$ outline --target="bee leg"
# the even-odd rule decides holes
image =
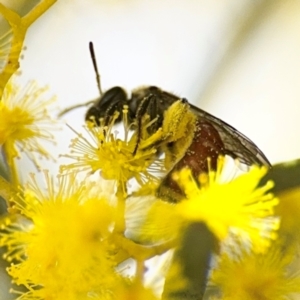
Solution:
[[[142,133],[142,125],[143,117],[147,114],[149,115],[150,119],[150,121],[156,119],[154,118],[158,118],[158,99],[156,95],[150,94],[150,95],[144,98],[139,105],[136,112],[137,138],[135,147],[133,153],[133,155],[135,155],[137,151],[141,139]],[[151,125],[149,130],[150,130],[150,134],[155,132],[158,128],[161,125],[158,125],[156,121],[155,123]]]
[[[125,101],[117,99],[119,101],[116,101],[112,102],[106,110],[105,112],[104,119],[104,125],[107,126],[112,120],[115,116],[115,113],[118,112],[119,114],[115,120],[115,121],[113,122],[118,123],[122,120],[122,112],[124,105],[127,105],[127,101]]]

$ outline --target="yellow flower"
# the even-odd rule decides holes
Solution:
[[[118,291],[115,299],[120,300],[159,300],[149,288],[145,288],[140,282],[133,282],[133,283],[122,288]]]
[[[264,167],[253,166],[248,173],[243,174],[229,182],[223,182],[222,178],[222,174],[224,159],[220,158],[218,162],[218,168],[216,172],[211,171],[207,174],[201,174],[196,180],[189,169],[184,169],[174,175],[175,179],[185,193],[187,198],[177,204],[172,204],[162,201],[156,201],[148,212],[148,216],[146,221],[139,231],[140,239],[148,241],[164,241],[178,237],[186,224],[196,222],[204,222],[212,233],[221,241],[224,241],[232,235],[246,242],[251,242],[254,251],[263,252],[269,245],[271,240],[276,238],[276,231],[279,226],[279,219],[274,216],[274,206],[278,204],[278,199],[271,194],[266,192],[274,185],[269,181],[265,186],[259,187],[257,186],[260,180],[267,171]]]
[[[12,80],[6,85],[0,104],[0,145],[4,151],[8,162],[11,167],[13,166],[13,161],[15,158],[20,156],[20,151],[24,151],[29,158],[38,166],[34,153],[49,159],[50,155],[48,152],[40,143],[42,141],[53,142],[54,137],[50,132],[54,124],[54,122],[49,115],[47,106],[54,102],[54,97],[45,101],[42,97],[47,88],[38,88],[36,82],[30,82],[22,91]]]
[[[122,284],[121,276],[116,273],[114,260],[115,246],[109,238],[117,215],[114,207],[95,183],[77,183],[74,173],[58,178],[58,188],[52,180],[46,173],[46,191],[41,190],[34,177],[24,190],[21,199],[16,199],[15,204],[21,215],[18,219],[7,224],[3,229],[0,236],[0,245],[8,248],[5,257],[8,261],[14,261],[7,270],[16,284],[25,286],[27,291],[15,291],[21,295],[19,299],[88,299],[92,296],[96,299],[110,299],[116,285]]]
[[[279,234],[284,238],[286,243],[294,243],[299,244],[299,235],[300,225],[299,221],[300,215],[300,187],[295,188],[291,189],[281,192],[278,196],[280,199],[280,203],[276,208],[276,212],[281,218],[281,224]]]
[[[146,132],[147,124],[142,125],[143,131],[142,138],[135,153],[134,152],[137,140],[137,131],[130,132],[130,128],[133,124],[129,125],[127,120],[128,108],[125,104],[123,111],[123,119],[122,124],[124,131],[124,137],[117,137],[122,134],[115,131],[115,123],[120,113],[116,111],[108,126],[95,126],[91,123],[87,123],[85,128],[91,139],[89,140],[81,134],[77,133],[77,137],[72,140],[71,149],[71,154],[62,156],[77,160],[73,163],[68,165],[61,166],[61,171],[73,169],[79,169],[93,172],[100,171],[103,179],[116,180],[124,193],[127,191],[126,184],[130,179],[135,179],[138,184],[142,185],[150,180],[157,180],[157,176],[163,169],[163,163],[157,156],[157,148],[152,146],[153,142],[161,136],[160,131],[149,137]]]
[[[221,176],[223,165],[223,159],[219,159],[218,164],[218,169],[216,172],[210,171],[209,174],[203,174],[199,176],[198,181],[201,184],[199,189],[197,181],[193,179],[191,172],[187,169],[182,170],[177,176],[177,181],[184,191],[188,200],[180,202],[176,207],[177,212],[181,214],[184,219],[191,221],[204,221],[208,227],[221,241],[227,238],[232,231],[238,237],[250,239],[255,251],[264,251],[269,245],[271,240],[276,238],[275,230],[279,227],[279,219],[274,217],[274,206],[278,204],[278,199],[271,194],[266,192],[274,185],[269,181],[264,187],[258,187],[259,182],[266,172],[266,167],[261,167],[253,166],[249,172],[241,175],[228,183],[221,182]]]
[[[263,254],[247,253],[245,250],[240,257],[232,256],[225,253],[219,258],[219,263],[212,274],[212,282],[221,289],[222,295],[220,299],[225,300],[282,300],[289,299],[295,293],[300,293],[300,277],[293,273],[289,268],[293,257],[290,253],[286,255],[279,249],[275,247],[271,247],[267,253]]]

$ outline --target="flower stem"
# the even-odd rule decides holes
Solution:
[[[44,0],[35,6],[28,14],[23,17],[21,17],[15,12],[9,9],[0,3],[0,12],[10,25],[13,33],[13,37],[11,43],[10,53],[9,53],[7,58],[7,62],[0,75],[0,99],[2,96],[3,90],[13,73],[15,73],[19,68],[19,58],[22,50],[25,37],[27,30],[32,23],[37,19],[54,4],[58,0]]]

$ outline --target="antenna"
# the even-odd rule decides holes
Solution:
[[[93,43],[91,42],[89,42],[89,46],[90,54],[92,59],[94,70],[96,74],[96,78],[98,89],[101,97],[103,95],[101,87],[100,79],[100,75],[99,74],[97,65],[96,58],[94,50]]]

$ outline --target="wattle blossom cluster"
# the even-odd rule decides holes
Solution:
[[[227,299],[282,300],[300,293],[300,279],[290,267],[294,259],[297,242],[285,248],[280,229],[280,214],[284,215],[279,199],[270,192],[274,185],[271,181],[261,185],[261,181],[267,172],[266,167],[252,166],[242,174],[230,179],[226,178],[227,157],[219,156],[216,169],[212,167],[210,159],[206,159],[208,171],[195,176],[187,164],[183,169],[170,173],[192,141],[197,128],[197,117],[190,110],[188,104],[182,101],[176,101],[165,111],[161,126],[153,132],[147,129],[155,122],[146,112],[138,125],[128,117],[128,107],[124,105],[123,110],[114,112],[107,123],[102,119],[84,124],[82,132],[72,131],[69,153],[60,155],[72,162],[60,166],[60,173],[53,177],[45,170],[35,174],[28,174],[24,182],[20,178],[16,160],[25,153],[39,169],[44,169],[38,158],[51,158],[43,142],[55,143],[55,133],[58,128],[58,121],[51,115],[53,98],[44,98],[45,88],[39,88],[37,83],[33,82],[23,89],[16,84],[16,73],[18,69],[19,56],[27,27],[56,1],[41,1],[35,10],[21,20],[23,34],[17,35],[18,27],[14,27],[11,42],[13,47],[1,49],[1,59],[14,58],[9,71],[5,67],[0,75],[0,147],[8,172],[8,179],[0,178],[0,195],[6,202],[7,210],[0,220],[0,245],[4,252],[3,258],[8,264],[6,271],[12,283],[8,290],[19,300],[80,299],[196,299]],[[172,201],[157,192],[161,186],[172,193],[173,187],[164,183],[164,179],[167,174],[178,187],[182,200]],[[194,227],[196,236],[204,236],[201,246],[188,242],[188,235]],[[157,268],[148,267],[149,261],[160,257],[169,257]],[[15,15],[0,3],[0,12],[13,23]],[[287,222],[285,233],[296,228],[296,207],[294,220]],[[193,290],[196,285],[201,286],[201,294]],[[186,257],[192,258],[188,264]]]

